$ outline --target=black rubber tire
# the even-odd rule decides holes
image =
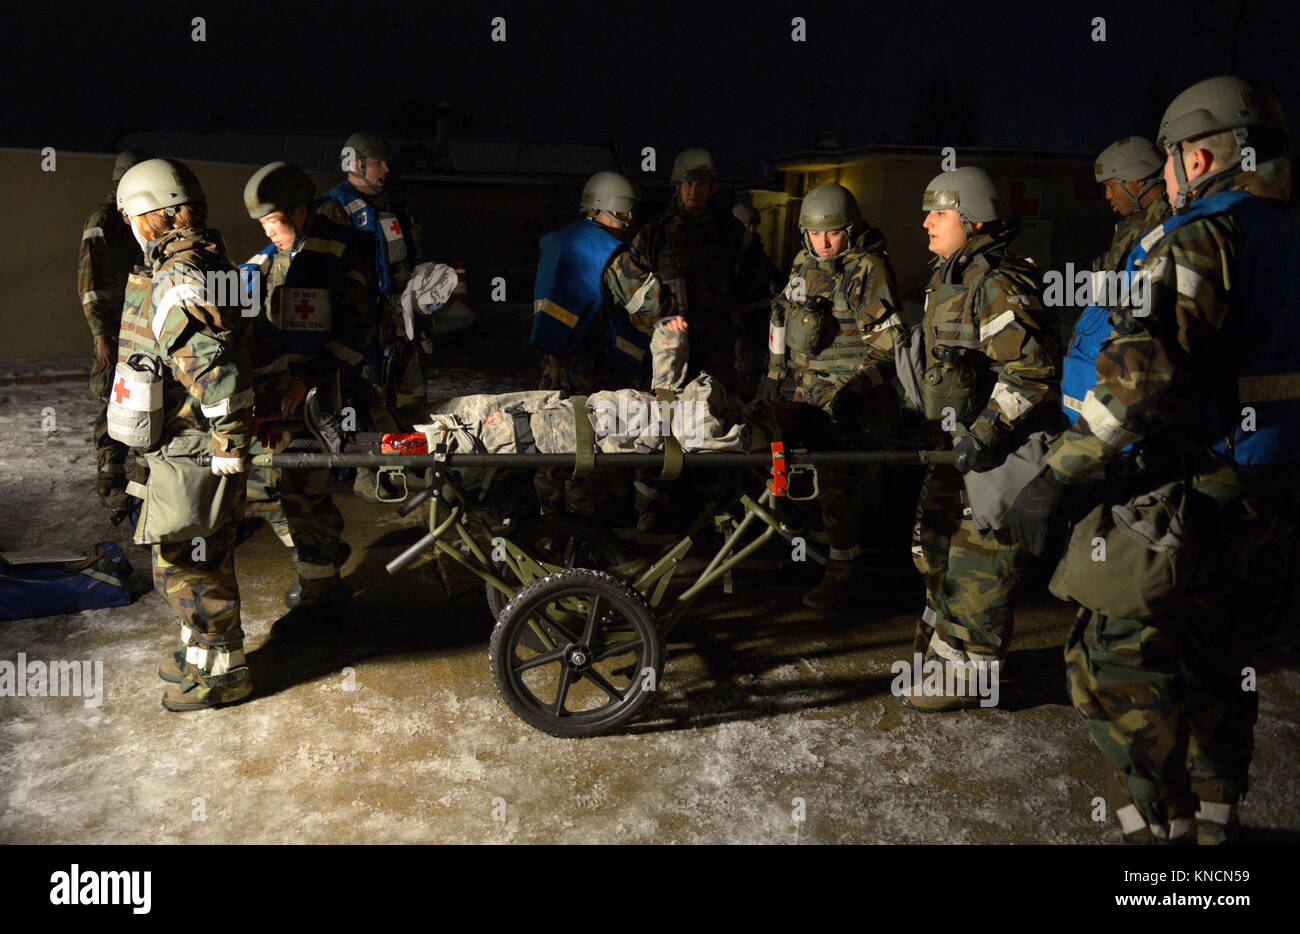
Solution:
[[[494,683],[510,709],[527,724],[556,737],[585,737],[611,731],[634,716],[659,682],[665,650],[653,611],[645,598],[627,583],[606,572],[580,568],[556,572],[529,585],[507,604],[494,629],[489,646],[489,662]],[[527,625],[530,618],[545,626],[558,646],[553,652],[537,651],[530,644],[540,647],[536,636]],[[568,709],[575,688],[580,694],[605,702],[579,710]],[[543,610],[563,600],[571,601],[568,618],[561,623]],[[526,676],[531,671],[554,686],[549,699],[534,692],[540,677]],[[553,653],[556,657],[548,662],[528,664]],[[574,665],[575,651],[586,657]],[[646,670],[653,671],[653,680],[646,679]],[[520,649],[530,654],[520,658]]]
[[[579,567],[607,570],[627,561],[628,557],[614,538],[594,524],[576,518],[564,516],[544,516],[530,519],[509,535],[509,539],[536,559],[570,568]],[[490,584],[485,584],[486,600],[494,619],[499,618],[507,602],[506,595]],[[503,562],[494,562],[499,574],[506,570]],[[517,581],[506,581],[514,586]]]

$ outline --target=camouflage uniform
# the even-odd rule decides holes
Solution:
[[[691,372],[707,371],[723,388],[735,393],[738,379],[735,343],[742,326],[742,303],[750,288],[745,283],[757,278],[759,272],[744,259],[744,227],[714,194],[699,213],[688,213],[677,194],[671,206],[641,227],[630,248],[636,261],[653,271],[672,295],[676,312],[691,322]],[[658,526],[673,485],[658,479],[658,471],[638,471],[636,483],[637,510],[645,521],[645,529]],[[707,485],[713,479],[698,473],[691,475],[691,483]]]
[[[676,195],[672,206],[642,226],[631,245],[632,260],[653,271],[660,282],[672,292],[676,311],[690,322],[692,331],[691,352],[693,369],[706,371],[732,392],[736,382],[734,342],[741,323],[742,279],[748,267],[743,263],[744,228],[729,210],[724,210],[715,195],[697,215],[687,212]]]
[[[253,380],[259,429],[251,454],[281,452],[293,439],[310,437],[304,424],[301,404],[290,416],[281,415],[281,403],[294,377],[308,387],[319,386],[330,395],[337,410],[352,400],[343,397],[347,384],[361,380],[343,372],[358,369],[365,360],[363,352],[373,314],[369,283],[370,262],[363,243],[351,230],[314,213],[307,219],[306,232],[291,249],[257,254],[246,265],[260,269],[260,314],[254,319]],[[294,550],[295,570],[304,587],[303,603],[311,603],[311,592],[338,578],[338,567],[346,558],[347,546],[342,543],[343,518],[332,497],[333,482],[330,470],[290,471],[253,466],[247,479],[250,512],[263,514],[283,543]],[[291,353],[279,324],[279,314],[292,314],[292,309],[280,310],[281,291],[295,259],[318,259],[323,256],[338,256],[331,268],[333,281],[317,283],[314,287],[330,289],[333,337],[316,353],[298,355]]]
[[[1109,249],[1095,259],[1091,267],[1095,271],[1122,271],[1128,254],[1134,244],[1142,234],[1153,228],[1171,215],[1172,211],[1166,196],[1164,183],[1160,182],[1153,190],[1153,198],[1146,207],[1137,207],[1133,213],[1117,222]]]
[[[141,253],[132,233],[117,210],[115,196],[111,194],[85,221],[80,245],[77,287],[84,313],[93,338],[106,338],[115,345],[120,325],[126,283],[129,272],[142,263]],[[94,440],[98,473],[97,491],[115,507],[125,488],[128,448],[108,435],[106,413],[108,399],[114,376],[114,367],[106,366],[96,359],[91,367],[90,388],[102,405],[94,425]]]
[[[1041,285],[1036,267],[1007,249],[1008,236],[975,231],[963,247],[946,260],[939,259],[927,289],[924,321],[925,360],[935,361],[935,346],[953,347],[977,372],[976,397],[987,400],[981,413],[966,428],[987,447],[1006,452],[1016,448],[1029,433],[1054,418],[1059,398],[1059,355],[1055,325],[1048,326],[1040,299]],[[916,635],[915,650],[956,662],[990,663],[1005,656],[1013,629],[1013,608],[1030,557],[1022,547],[994,534],[982,534],[972,521],[961,476],[954,466],[932,466],[927,470],[920,495],[912,547],[914,562],[926,581],[927,606]]]
[[[897,415],[897,396],[887,378],[894,361],[894,346],[900,328],[896,280],[886,252],[887,243],[881,231],[867,227],[837,256],[824,260],[805,248],[796,256],[786,288],[771,303],[772,326],[785,329],[790,316],[806,314],[798,293],[801,289],[807,301],[820,296],[830,300],[834,318],[823,323],[814,352],[786,354],[784,345],[778,355],[770,345],[767,378],[793,383],[793,402],[813,406],[832,417],[834,397],[843,391],[860,399],[854,424],[837,426],[846,437],[832,444],[835,448],[853,444],[854,436],[886,429]],[[865,491],[878,476],[877,470],[818,468],[822,518],[833,562],[849,562],[860,553]]]
[[[151,243],[147,261],[153,272],[142,320],[153,324],[134,331],[125,318],[119,340],[122,354],[136,347],[157,347],[163,362],[163,429],[158,449],[186,429],[209,432],[213,453],[246,457],[252,437],[251,335],[237,305],[216,305],[209,293],[209,273],[236,275],[218,231],[187,228],[174,230]],[[239,589],[234,570],[234,519],[230,519],[204,537],[204,553],[198,561],[190,541],[152,545],[154,586],[180,616],[186,664],[181,689],[201,700],[217,688],[234,688],[249,680],[249,670],[244,661]],[[161,320],[156,320],[160,308],[168,308]]]
[[[614,314],[627,314],[634,328],[650,336],[659,320],[676,314],[673,296],[630,249],[621,248],[603,269],[601,290],[603,302],[596,321],[587,329],[571,357],[565,359],[549,353],[544,354],[539,389],[560,391],[567,395],[588,395],[603,390],[623,388],[645,388],[647,381],[646,367],[639,373],[633,373],[616,364],[610,352],[607,322]],[[630,487],[626,472],[615,468],[602,469],[583,479],[575,479],[568,468],[540,468],[536,474],[535,487],[542,510],[548,512],[561,510],[586,516],[594,516],[608,511],[612,503],[624,502]]]
[[[365,348],[378,396],[370,406],[371,419],[378,430],[388,432],[408,429],[427,418],[427,385],[418,344],[407,341],[402,333],[400,299],[406,284],[422,253],[420,228],[410,216],[394,207],[387,191],[372,195],[358,194],[363,201],[377,212],[389,212],[398,218],[406,244],[407,257],[398,263],[389,262],[389,284],[373,304],[374,316],[368,323],[357,323],[357,346]],[[322,196],[315,205],[317,211],[334,223],[349,227],[354,226],[347,210],[335,201]],[[377,285],[377,276],[371,279]]]
[[[1234,833],[1236,807],[1246,790],[1258,696],[1242,683],[1250,649],[1292,590],[1299,485],[1293,469],[1237,468],[1206,477],[1193,469],[1192,487],[1205,494],[1198,517],[1197,566],[1184,594],[1166,611],[1150,619],[1124,619],[1082,609],[1065,648],[1071,699],[1097,745],[1114,766],[1123,788],[1118,815],[1125,833],[1135,839],[1188,839],[1193,818],[1198,818],[1198,842],[1222,842]],[[1198,216],[1157,239],[1142,263],[1151,281],[1149,314],[1139,318],[1119,309],[1110,317],[1116,331],[1097,357],[1097,385],[1087,394],[1081,416],[1050,453],[1048,464],[1057,480],[1073,486],[1104,478],[1108,501],[1117,484],[1126,493],[1143,493],[1184,475],[1183,452],[1205,438],[1203,407],[1231,372],[1234,317],[1247,312],[1233,302],[1230,287],[1251,288],[1227,263],[1242,254],[1243,231],[1231,213]],[[1207,184],[1203,196],[1236,189],[1289,203],[1293,197],[1289,162],[1280,159],[1261,163],[1256,172],[1234,172]]]

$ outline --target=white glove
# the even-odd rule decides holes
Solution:
[[[228,456],[213,453],[210,468],[213,474],[219,476],[233,475],[245,472],[246,468],[246,463],[244,458],[240,456]]]

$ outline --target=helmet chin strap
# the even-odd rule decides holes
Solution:
[[[1141,209],[1141,199],[1156,187],[1163,179],[1162,173],[1157,173],[1144,180],[1145,184],[1139,190],[1136,195],[1132,195],[1135,211]]]
[[[370,190],[372,194],[380,194],[384,189],[384,182],[376,182],[369,179],[364,175],[353,170],[348,170],[348,176],[349,180],[354,177],[358,179]]]

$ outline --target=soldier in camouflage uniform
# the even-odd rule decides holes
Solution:
[[[744,263],[744,229],[728,208],[717,200],[717,171],[711,155],[702,148],[685,149],[675,157],[671,178],[675,191],[672,205],[645,224],[635,237],[630,250],[637,263],[651,270],[672,293],[676,311],[690,322],[695,338],[691,343],[691,365],[694,372],[706,371],[730,392],[737,389],[735,338],[741,326],[743,279],[754,272]],[[643,472],[636,481],[638,526],[646,531],[664,526],[664,509],[669,500],[670,486]]]
[[[836,183],[816,187],[804,197],[799,218],[805,248],[796,256],[785,290],[772,302],[769,362],[762,394],[769,402],[781,399],[783,380],[791,387],[785,395],[795,403],[809,408],[803,421],[831,421],[833,439],[825,442],[836,448],[853,447],[865,435],[889,428],[897,414],[897,397],[888,380],[894,361],[894,347],[901,321],[897,311],[897,286],[882,233],[864,221],[852,192]],[[843,608],[861,597],[854,566],[859,554],[867,486],[880,477],[876,470],[822,468],[818,472],[823,526],[829,543],[829,558],[822,583],[804,595],[803,604],[816,609]]]
[[[566,395],[588,395],[605,389],[644,388],[649,377],[648,344],[657,321],[674,313],[672,295],[634,253],[621,244],[637,197],[631,182],[620,174],[606,171],[594,174],[585,185],[578,208],[583,219],[543,238],[535,299],[535,318],[531,341],[544,350],[540,390],[559,390]],[[579,480],[564,468],[541,468],[536,475],[536,489],[543,512],[563,510],[589,516],[605,511],[627,493],[626,473],[615,469],[597,471],[596,475]]]
[[[300,168],[284,161],[265,165],[249,179],[244,192],[245,208],[272,241],[241,267],[247,286],[254,289],[260,314],[254,319],[253,378],[259,428],[252,455],[283,450],[292,439],[308,437],[301,404],[310,386],[322,387],[337,411],[352,402],[347,389],[359,382],[367,327],[374,314],[370,299],[368,243],[357,236],[351,227],[336,224],[312,209],[316,186]],[[260,504],[279,539],[294,550],[295,579],[284,599],[289,607],[321,605],[349,598],[352,593],[339,579],[339,570],[351,551],[342,540],[343,518],[330,493],[333,485],[330,470],[292,471],[253,467],[248,480],[249,506]]]
[[[211,473],[234,485],[229,511],[200,537],[160,542],[147,533],[152,498],[144,487],[135,487],[146,501],[136,539],[152,543],[154,586],[181,617],[181,642],[158,672],[170,684],[161,701],[167,710],[187,711],[236,702],[251,693],[252,685],[243,650],[239,589],[234,570],[235,515],[240,505],[247,454],[252,437],[251,334],[237,302],[237,271],[226,257],[220,233],[206,227],[206,197],[190,169],[175,160],[150,159],[124,173],[117,190],[117,206],[128,217],[152,278],[140,281],[124,310],[119,342],[121,355],[129,360],[138,352],[161,363],[161,438],[149,452],[152,457],[172,445],[197,439],[212,453]],[[203,511],[207,503],[155,502],[154,509]],[[189,472],[182,496],[200,496],[200,482]],[[156,468],[150,470],[149,485],[161,482]]]
[[[371,132],[352,133],[339,153],[346,179],[319,197],[315,209],[330,221],[369,234],[374,252],[372,286],[377,293],[376,316],[366,337],[366,375],[375,389],[366,414],[376,430],[387,432],[407,430],[428,417],[427,386],[419,345],[430,340],[417,330],[416,342],[408,341],[401,321],[400,297],[421,253],[418,224],[394,203],[387,185],[393,153],[386,141]],[[364,499],[375,501],[375,471],[360,469],[353,490]],[[417,315],[416,328],[427,326]]]
[[[740,335],[735,343],[738,389],[743,398],[750,399],[761,384],[766,371],[767,355],[764,351],[764,338],[768,332],[772,298],[784,286],[786,278],[767,255],[758,229],[760,213],[749,203],[737,203],[733,208],[733,214],[741,223],[744,229],[742,261],[751,273],[742,278],[741,319]]]
[[[1096,384],[1086,395],[1079,418],[1051,451],[1045,469],[1019,496],[1009,516],[1012,533],[1034,551],[1043,549],[1049,527],[1069,493],[1094,485],[1103,507],[1138,509],[1160,488],[1186,490],[1195,563],[1186,575],[1143,594],[1152,611],[1130,619],[1097,611],[1134,578],[1133,566],[1106,568],[1094,590],[1070,593],[1083,606],[1065,648],[1071,701],[1116,772],[1114,812],[1128,841],[1227,843],[1237,834],[1237,806],[1246,792],[1257,700],[1247,654],[1292,591],[1300,468],[1300,314],[1293,284],[1300,266],[1300,244],[1282,111],[1269,91],[1226,75],[1200,82],[1173,99],[1161,121],[1160,145],[1169,153],[1163,172],[1175,213],[1141,239],[1130,255],[1130,270],[1142,270],[1150,284],[1145,303],[1130,302],[1111,313],[1114,334],[1099,349]],[[1252,172],[1242,162],[1248,149],[1257,161]],[[1090,557],[1070,551],[1065,561]]]
[[[1123,270],[1125,257],[1138,237],[1164,220],[1171,212],[1162,175],[1163,159],[1149,140],[1142,137],[1129,137],[1112,144],[1100,153],[1094,167],[1095,180],[1104,186],[1106,197],[1112,208],[1122,219],[1117,223],[1109,249],[1091,264],[1094,271],[1118,272]]]
[[[902,695],[911,706],[928,711],[952,710],[979,703],[964,681],[964,674],[985,667],[995,677],[1013,632],[1013,609],[1030,556],[999,531],[980,533],[972,519],[961,474],[994,468],[1034,430],[1055,425],[1059,388],[1059,347],[1040,303],[1041,281],[1035,265],[1009,250],[1017,226],[1000,212],[993,180],[981,168],[965,167],[940,174],[928,184],[923,200],[930,250],[936,254],[935,272],[927,287],[923,330],[926,370],[922,394],[931,391],[946,398],[942,410],[926,413],[953,435],[957,464],[929,467],[920,494],[912,548],[914,561],[926,582],[926,608],[916,634],[914,650],[955,671],[954,694],[927,691],[916,671],[914,686]]]
[[[117,358],[117,339],[128,274],[142,261],[140,249],[117,209],[115,188],[124,173],[134,165],[153,156],[139,150],[125,150],[116,158],[112,176],[114,189],[85,221],[80,245],[77,289],[94,344],[94,362],[90,379],[90,389],[103,405],[93,428],[97,467],[97,492],[108,507],[117,511],[125,505],[127,447],[109,436],[106,415],[107,404]]]

